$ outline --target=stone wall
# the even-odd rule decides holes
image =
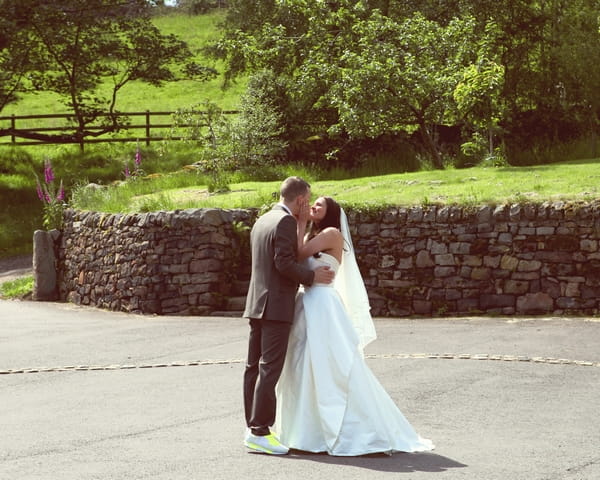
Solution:
[[[414,315],[497,314],[595,314],[599,311],[600,291],[600,203],[580,204],[555,202],[551,203],[470,207],[440,206],[404,208],[391,208],[381,214],[349,213],[361,268],[368,288],[373,314],[397,316]]]
[[[600,203],[581,204],[554,202],[550,203],[470,207],[432,206],[387,209],[377,212],[348,211],[358,261],[370,296],[373,316],[485,314],[597,314],[600,307]],[[68,210],[65,214],[65,227],[60,241],[58,278],[61,298],[77,303],[124,311],[165,314],[204,314],[224,309],[233,284],[249,267],[247,232],[240,225],[250,226],[256,217],[256,211],[200,209],[130,215],[112,215]]]
[[[244,235],[236,233],[236,222],[250,224],[256,213],[240,210],[192,209],[182,211],[135,214],[106,214],[68,210],[64,213],[64,225],[59,247],[58,274],[60,298],[74,303],[130,312],[163,314],[200,315],[221,309],[230,293],[236,273],[242,268],[240,261],[247,263],[247,248],[242,248]]]

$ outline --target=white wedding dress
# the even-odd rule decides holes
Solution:
[[[432,442],[418,435],[365,363],[359,344],[359,338],[338,291],[331,285],[316,284],[298,293],[294,323],[290,335],[284,369],[277,387],[277,418],[275,428],[283,444],[295,449],[312,452],[324,452],[339,456],[354,456],[382,452],[390,453],[396,451],[409,452],[426,451],[434,448]],[[323,253],[317,258],[307,258],[309,268],[327,265],[337,273],[341,265],[333,256]]]

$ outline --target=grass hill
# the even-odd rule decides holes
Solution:
[[[35,191],[35,172],[40,175],[44,159],[52,159],[58,178],[62,178],[68,184],[84,181],[105,182],[120,178],[123,162],[128,158],[133,158],[134,144],[96,144],[86,148],[85,155],[81,156],[76,145],[45,145],[25,147],[0,146],[0,256],[31,251],[32,232],[42,226],[42,208]],[[245,87],[245,81],[241,80],[226,90],[222,88],[223,81],[221,76],[208,82],[181,81],[155,87],[139,81],[128,84],[119,92],[117,107],[119,111],[171,111],[196,105],[208,100],[217,104],[224,109],[236,109],[241,94]],[[165,34],[175,34],[187,43],[196,55],[198,63],[222,70],[222,66],[202,56],[200,49],[208,42],[218,37],[218,25],[224,14],[221,10],[204,15],[190,15],[175,13],[154,18],[155,25]],[[19,115],[33,115],[68,112],[57,95],[46,92],[27,94],[18,103],[10,105],[0,112],[0,116]],[[149,171],[167,171],[178,168],[182,164],[193,160],[193,151],[189,149],[177,154],[182,158],[176,159],[170,157],[164,146],[157,142],[145,151],[146,167]],[[9,138],[3,137],[0,141],[6,142]]]
[[[335,170],[324,173],[288,166],[272,173],[276,181],[256,182],[238,175],[230,179],[231,192],[216,194],[208,193],[205,178],[184,172],[169,174],[194,160],[194,147],[166,146],[157,142],[143,151],[143,166],[147,173],[163,172],[158,178],[125,183],[119,187],[108,187],[78,198],[78,207],[112,212],[169,209],[207,206],[220,207],[258,207],[271,201],[281,179],[290,174],[300,174],[311,181],[315,193],[335,196],[344,204],[376,205],[387,204],[409,205],[416,204],[478,204],[522,201],[569,200],[596,200],[599,194],[600,163],[595,158],[533,167],[474,168],[461,170],[450,168],[444,171],[425,171],[402,174],[384,174],[393,170],[374,163],[354,172]],[[80,156],[76,146],[0,147],[0,257],[30,252],[33,231],[42,227],[42,206],[36,195],[34,171],[40,174],[44,158],[52,158],[57,178],[63,178],[69,187],[78,182],[107,183],[122,176],[123,161],[133,158],[135,145],[113,144],[98,144],[86,149],[86,155]],[[118,107],[120,111],[173,110],[198,104],[209,99],[225,109],[235,109],[245,86],[243,80],[228,91],[221,88],[222,78],[207,83],[179,82],[156,88],[137,81],[125,87],[118,100]],[[155,18],[156,25],[165,33],[176,33],[197,52],[208,41],[217,37],[222,11],[202,16],[192,16],[177,14]],[[3,111],[0,115],[19,115],[66,112],[57,97],[47,93],[31,94]],[[179,148],[175,159],[172,153],[174,148]]]
[[[160,87],[154,87],[138,80],[125,85],[118,95],[118,109],[122,111],[170,111],[184,107],[188,107],[209,99],[224,109],[237,109],[239,97],[245,87],[245,82],[242,80],[226,90],[222,88],[222,75],[206,83],[183,81],[166,84]],[[195,16],[176,13],[153,18],[155,25],[165,34],[174,34],[186,42],[197,56],[198,62],[204,65],[215,67],[218,71],[222,71],[222,66],[203,56],[200,50],[204,45],[218,37],[218,23],[222,20],[224,13],[219,10],[208,14]],[[28,94],[18,103],[7,106],[0,114],[1,116],[16,115],[33,115],[51,113],[66,113],[66,109],[57,95],[46,92]]]

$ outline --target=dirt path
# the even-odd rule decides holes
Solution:
[[[31,253],[27,255],[23,255],[12,257],[0,258],[0,283],[7,281],[13,280],[20,277],[32,274],[32,258]]]

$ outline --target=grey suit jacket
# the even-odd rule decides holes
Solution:
[[[250,283],[245,306],[244,317],[289,322],[293,321],[296,292],[300,283],[307,285],[312,284],[314,277],[313,271],[297,263],[297,223],[295,218],[284,210],[281,205],[275,205],[272,210],[261,216],[255,223],[252,229],[250,238],[252,261],[252,270]]]

